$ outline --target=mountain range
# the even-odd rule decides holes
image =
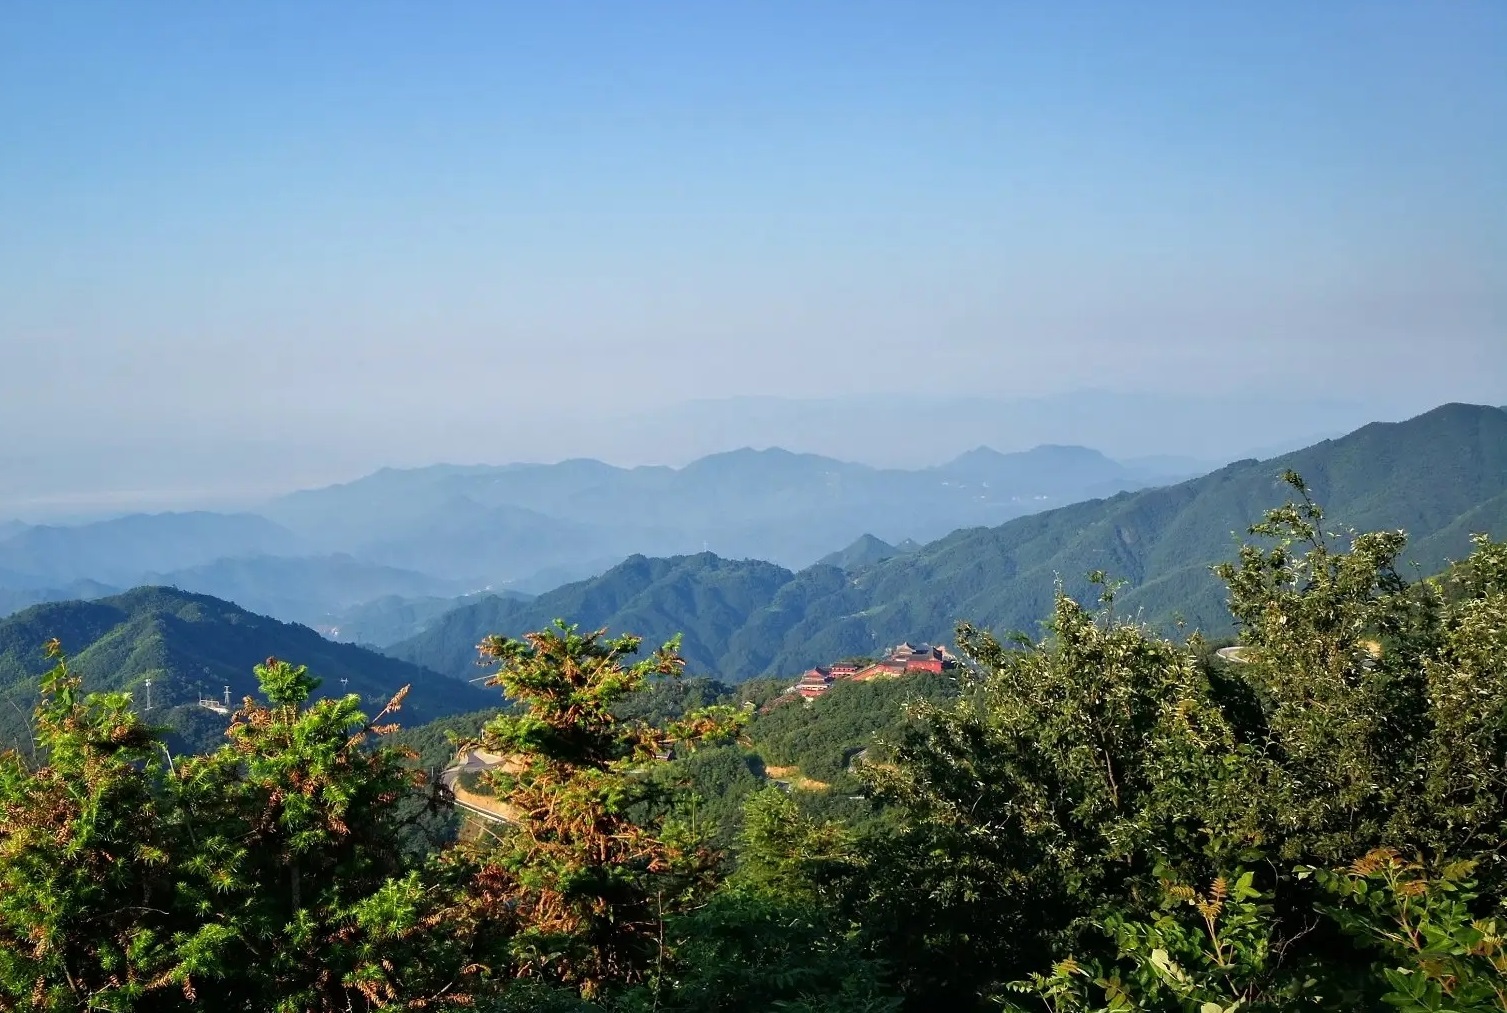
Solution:
[[[1085,447],[1045,446],[1009,455],[981,447],[940,466],[912,470],[885,469],[777,449],[733,451],[702,458],[684,467],[620,468],[589,459],[549,465],[452,466],[380,471],[351,483],[294,493],[266,504],[257,512],[136,515],[74,526],[7,526],[0,536],[0,606],[16,607],[65,594],[80,581],[94,581],[101,592],[142,584],[170,585],[231,600],[248,608],[329,631],[354,629],[350,611],[379,600],[397,599],[417,607],[483,590],[542,591],[607,570],[631,554],[672,555],[711,550],[725,556],[765,558],[786,567],[804,567],[865,533],[890,542],[933,539],[962,526],[994,523],[1055,505],[1164,481],[1175,460],[1125,466]]]
[[[1406,563],[1418,573],[1434,572],[1465,553],[1472,532],[1507,538],[1507,409],[1450,404],[1403,423],[1376,424],[1274,459],[1240,461],[1189,481],[1079,502],[992,525],[960,529],[928,543],[889,542],[867,533],[801,571],[758,559],[729,559],[709,551],[660,557],[634,554],[600,574],[532,597],[517,592],[450,595],[442,579],[345,556],[248,556],[237,562],[206,561],[219,531],[251,550],[310,542],[315,526],[247,516],[190,514],[185,526],[199,537],[176,542],[166,555],[200,580],[236,583],[247,597],[265,572],[276,576],[260,588],[270,602],[342,598],[370,572],[382,572],[391,585],[430,582],[416,597],[392,593],[342,610],[343,635],[383,644],[383,653],[329,639],[308,627],[279,622],[213,596],[151,585],[123,593],[79,576],[55,589],[85,599],[35,604],[0,622],[0,737],[23,745],[47,639],[60,638],[88,688],[129,689],[145,708],[145,681],[152,679],[152,713],[172,730],[175,749],[202,749],[223,734],[224,718],[198,701],[254,694],[253,666],[271,654],[311,666],[327,693],[351,691],[378,707],[402,684],[413,687],[402,717],[405,725],[497,704],[496,693],[477,688],[476,644],[488,634],[518,635],[560,619],[637,634],[652,644],[679,635],[692,672],[735,681],[762,674],[790,675],[812,664],[877,653],[901,640],[947,641],[961,619],[1002,632],[1034,629],[1048,613],[1056,586],[1087,598],[1094,569],[1125,582],[1115,607],[1164,626],[1181,620],[1216,635],[1227,632],[1222,590],[1208,566],[1232,556],[1248,525],[1291,495],[1280,476],[1290,468],[1303,476],[1327,512],[1325,527],[1341,542],[1349,529],[1406,529],[1412,537]],[[26,528],[6,539],[8,566],[35,567],[44,548],[60,544],[58,530]],[[989,453],[966,455],[939,482],[984,482],[969,467],[1001,467]],[[174,520],[127,518],[113,530],[148,540]],[[86,568],[83,547],[104,537],[94,530],[62,556],[64,577]],[[133,540],[111,565],[140,565],[150,544]],[[547,479],[569,486],[571,467]],[[734,460],[719,465],[747,477]]]
[[[306,548],[292,532],[258,515],[193,512],[128,516],[76,526],[25,525],[0,541],[0,572],[8,583],[30,580],[43,582],[38,586],[88,579],[116,585],[133,583],[146,573],[194,567],[227,557],[295,555]]]
[[[1116,607],[1165,625],[1181,620],[1215,634],[1227,633],[1222,590],[1208,566],[1232,557],[1246,527],[1291,495],[1279,476],[1289,468],[1303,476],[1326,511],[1330,531],[1405,528],[1412,539],[1407,561],[1421,572],[1433,572],[1466,552],[1471,532],[1507,537],[1507,410],[1456,403],[1404,422],[1370,424],[1344,437],[1265,461],[1239,461],[1197,479],[1039,512],[995,526],[960,530],[912,551],[870,561],[861,543],[850,568],[824,563],[796,572],[767,562],[730,560],[708,553],[662,559],[635,556],[595,579],[567,585],[529,601],[482,599],[439,618],[424,631],[387,649],[392,655],[459,677],[472,670],[475,644],[488,633],[517,635],[560,617],[582,624],[635,632],[654,642],[683,632],[685,653],[694,670],[733,681],[765,673],[793,673],[809,665],[875,652],[903,640],[947,640],[960,619],[1000,631],[1031,630],[1048,614],[1058,582],[1072,594],[1090,596],[1087,574],[1098,569],[1125,583]]]
[[[1045,446],[1013,455],[980,448],[941,466],[915,470],[881,469],[811,454],[745,449],[703,457],[682,468],[657,467],[619,468],[589,460],[492,468],[443,466],[405,471],[386,470],[347,485],[292,494],[265,507],[265,516],[316,544],[332,546],[374,562],[478,582],[504,583],[568,561],[587,567],[633,554],[668,555],[708,548],[726,556],[763,558],[787,566],[803,566],[866,532],[889,540],[934,538],[962,526],[1000,520],[1095,495],[1153,484],[1167,476],[1132,469],[1084,447]]]

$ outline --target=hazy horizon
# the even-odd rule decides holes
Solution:
[[[386,468],[547,464],[588,458],[623,468],[654,466],[682,467],[703,457],[746,449],[815,454],[878,468],[916,469],[939,465],[980,446],[1009,454],[1048,445],[1085,446],[1125,463],[1150,458],[1169,458],[1169,475],[1190,475],[1240,459],[1273,457],[1353,430],[1371,422],[1401,421],[1437,406],[1386,408],[1355,402],[1286,403],[1248,398],[1239,403],[1083,390],[1043,399],[967,399],[950,406],[928,424],[912,415],[877,421],[854,410],[851,399],[796,399],[765,397],[695,401],[669,405],[656,414],[622,417],[606,430],[616,439],[599,442],[597,452],[562,452],[538,456],[470,458],[437,455],[408,458],[375,456],[332,462],[328,456],[300,457],[297,448],[274,444],[216,447],[208,458],[194,458],[191,453],[123,455],[108,445],[96,449],[82,480],[75,470],[50,468],[44,459],[0,458],[0,469],[11,476],[31,475],[31,488],[0,484],[0,521],[75,523],[139,512],[198,510],[255,510],[283,494],[348,482]],[[1063,408],[1096,403],[1101,410],[1066,416]],[[1148,412],[1138,418],[1132,409],[1139,403]],[[209,484],[183,485],[196,476]],[[109,469],[111,459],[127,471]],[[137,481],[118,481],[129,472]]]
[[[0,221],[0,516],[122,502],[237,503],[393,466],[596,457],[619,464],[669,463],[761,441],[878,464],[934,462],[978,444],[1084,443],[1113,455],[1228,456],[1417,413],[1445,401],[1507,402],[1507,5],[1462,3],[1052,5],[1049,9],[991,4],[508,6],[492,4],[27,5],[12,11],[0,36]],[[1248,405],[1223,420],[1175,404],[1193,397]],[[1042,398],[1044,419],[979,405]],[[1103,408],[1074,409],[1076,392],[1108,390]]]

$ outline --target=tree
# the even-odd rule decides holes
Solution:
[[[1159,853],[1174,842],[1199,837],[1184,794],[1167,788],[1206,780],[1210,753],[1228,748],[1229,730],[1209,699],[1208,685],[1192,651],[1163,640],[1131,623],[1093,612],[1059,593],[1047,640],[1004,642],[964,624],[957,642],[972,671],[958,703],[915,707],[915,722],[894,749],[894,763],[862,767],[876,800],[899,811],[904,828],[894,839],[875,842],[866,894],[852,899],[854,919],[866,926],[881,954],[899,969],[918,1008],[943,998],[960,1009],[979,1002],[995,982],[1042,965],[1054,950],[1097,945],[1091,921],[1111,903],[1130,903],[1138,913],[1155,903]]]
[[[33,768],[14,750],[0,755],[0,991],[11,1008],[34,1010],[131,1010],[165,987],[164,977],[175,964],[170,933],[176,927],[174,841],[161,805],[162,760],[155,731],[139,719],[126,692],[84,696],[56,640],[45,649],[57,665],[42,679],[42,697],[36,709],[35,734],[42,764]]]
[[[635,636],[606,637],[604,630],[584,634],[562,622],[520,640],[490,636],[481,646],[482,656],[500,666],[490,684],[500,686],[517,707],[490,720],[474,744],[515,761],[488,774],[495,794],[505,798],[518,817],[494,845],[482,845],[474,894],[483,916],[508,926],[510,974],[570,985],[586,997],[644,980],[665,961],[665,920],[703,897],[713,885],[718,856],[695,835],[671,819],[636,820],[633,813],[661,789],[644,771],[675,742],[685,747],[727,735],[742,716],[729,708],[710,708],[660,729],[642,721],[618,721],[613,708],[653,676],[677,676],[684,665],[673,641],[635,664],[624,663],[641,645]]]
[[[31,768],[14,751],[0,756],[0,993],[17,1009],[323,1011],[400,1008],[460,993],[462,967],[472,959],[471,935],[439,920],[449,898],[443,877],[405,852],[398,803],[415,788],[415,776],[392,749],[367,748],[367,737],[386,731],[360,715],[354,696],[303,706],[316,682],[305,669],[272,659],[256,669],[270,706],[247,700],[233,717],[227,745],[207,756],[170,760],[157,730],[142,724],[127,693],[83,694],[56,641],[47,647],[58,666],[45,678],[36,720],[42,764]]]
[[[1269,513],[1235,563],[1220,567],[1241,632],[1242,653],[1231,663],[1216,662],[1202,699],[1177,702],[1212,734],[1182,735],[1181,762],[1149,766],[1151,796],[1164,817],[1184,814],[1182,834],[1133,833],[1126,859],[1156,867],[1155,885],[1099,879],[1088,925],[1100,936],[1060,937],[1049,970],[1012,983],[1051,1010],[1255,1010],[1380,1008],[1486,1010],[1507,1008],[1503,950],[1493,913],[1504,902],[1500,850],[1507,797],[1501,759],[1507,752],[1507,549],[1484,538],[1443,580],[1404,581],[1396,564],[1406,542],[1400,531],[1357,534],[1343,550],[1322,529],[1323,514],[1296,475],[1288,476],[1300,499]],[[1084,656],[1068,667],[1076,684],[1092,688],[1103,663]],[[1116,822],[1103,811],[1066,836],[1077,842]],[[1141,740],[1165,743],[1174,725]],[[1105,754],[1127,756],[1135,751],[1130,741]]]
[[[886,979],[885,967],[868,952],[833,901],[837,885],[861,871],[854,836],[843,827],[807,817],[784,792],[771,787],[748,798],[736,872],[704,904],[671,921],[673,992],[654,996],[658,1008],[686,1013],[715,1010],[725,1013],[760,1013],[771,1008],[799,1013],[887,1013],[898,1008],[900,1000]]]
[[[182,760],[172,784],[175,822],[185,843],[182,871],[190,873],[194,907],[205,914],[194,932],[180,937],[175,978],[202,990],[211,980],[226,1008],[301,1011],[389,1007],[454,992],[469,934],[437,923],[444,904],[434,873],[411,856],[402,802],[419,789],[423,774],[406,766],[402,752],[368,744],[396,726],[378,723],[401,707],[404,689],[370,722],[359,711],[355,696],[306,703],[317,682],[304,667],[271,658],[255,669],[268,706],[247,700],[233,717],[226,746],[209,755]]]
[[[1267,542],[1243,547],[1238,562],[1217,568],[1230,587],[1232,611],[1240,625],[1244,653],[1235,673],[1261,705],[1261,722],[1249,731],[1244,767],[1248,779],[1226,810],[1232,833],[1281,843],[1280,859],[1319,866],[1348,862],[1378,847],[1434,856],[1485,851],[1479,874],[1492,891],[1502,887],[1507,865],[1493,847],[1507,829],[1507,665],[1507,547],[1478,536],[1471,554],[1443,577],[1411,584],[1400,576],[1397,561],[1407,542],[1402,532],[1371,532],[1353,536],[1348,552],[1336,549],[1321,528],[1323,516],[1297,475],[1287,475],[1300,500],[1272,512],[1251,532]]]

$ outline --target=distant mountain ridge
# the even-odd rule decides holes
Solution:
[[[1328,523],[1361,529],[1408,529],[1412,559],[1426,573],[1467,552],[1470,532],[1507,537],[1507,412],[1485,406],[1447,405],[1402,423],[1379,423],[1269,461],[1243,461],[1180,484],[1079,503],[987,527],[960,530],[912,552],[852,572],[822,564],[795,573],[755,561],[736,562],[708,555],[632,560],[598,578],[551,591],[522,607],[471,606],[441,618],[428,631],[390,648],[393,654],[453,675],[463,674],[475,653],[465,650],[487,633],[518,634],[556,618],[632,631],[657,641],[684,629],[694,646],[694,666],[703,673],[735,680],[769,672],[793,673],[813,664],[871,652],[906,639],[947,641],[959,619],[1001,631],[1032,630],[1047,614],[1059,579],[1071,594],[1091,596],[1086,574],[1097,569],[1127,583],[1116,606],[1165,624],[1180,616],[1195,626],[1222,632],[1227,621],[1221,588],[1208,566],[1232,555],[1244,529],[1290,496],[1279,475],[1288,468],[1302,474],[1328,512]]]
[[[261,516],[250,514],[223,514],[201,511],[188,513],[141,514],[72,527],[42,525],[25,527],[0,541],[0,570],[14,571],[54,584],[87,579],[116,584],[135,583],[145,573],[196,567],[225,557],[259,555],[297,555],[307,548],[293,532]]]
[[[905,386],[886,394],[847,392],[811,398],[752,395],[696,399],[626,413],[593,442],[608,456],[640,454],[649,446],[666,459],[685,459],[712,453],[728,445],[793,446],[831,457],[881,462],[888,466],[922,467],[937,460],[937,449],[981,445],[1015,448],[1054,443],[1092,446],[1123,462],[1148,453],[1172,454],[1209,462],[1189,474],[1201,474],[1241,456],[1271,456],[1314,443],[1323,436],[1346,433],[1376,418],[1406,418],[1428,407],[1402,391],[1374,391],[1341,400],[1291,397],[1283,392],[1253,389],[1240,392],[1083,389],[1031,396],[960,394],[944,386]],[[1269,453],[1258,447],[1279,447]]]
[[[387,596],[353,606],[332,616],[327,626],[317,629],[332,639],[378,648],[382,648],[417,635],[430,627],[439,618],[462,607],[490,598],[525,601],[534,597],[525,593],[508,590],[496,593],[490,592],[450,598]]]
[[[121,593],[124,589],[89,580],[79,580],[60,587],[33,587],[15,590],[0,590],[0,619],[39,603],[81,600],[91,600]]]
[[[585,458],[557,463],[384,469],[353,482],[292,494],[265,505],[263,515],[197,513],[136,515],[76,526],[8,526],[0,542],[0,606],[43,600],[79,580],[92,580],[113,587],[160,583],[208,593],[284,619],[332,628],[354,607],[383,598],[422,600],[509,589],[538,592],[603,572],[631,555],[668,556],[710,551],[732,558],[757,557],[789,567],[808,565],[866,533],[887,544],[936,538],[959,527],[988,524],[1082,498],[1163,481],[1159,467],[1123,465],[1087,448],[1052,445],[1009,455],[981,447],[942,465],[915,470],[881,469],[812,454],[745,448],[707,456],[682,467],[621,468]],[[370,626],[380,609],[361,620],[385,642],[395,631]],[[402,609],[386,613],[406,624]]]
[[[174,742],[181,748],[199,749],[217,740],[225,728],[225,717],[196,705],[202,695],[221,701],[228,685],[233,706],[258,691],[252,667],[273,655],[306,666],[323,681],[316,695],[359,693],[368,712],[375,713],[402,685],[412,686],[400,717],[405,726],[497,703],[497,695],[422,668],[351,645],[332,643],[310,629],[262,617],[215,598],[167,588],[144,587],[100,600],[40,604],[0,622],[0,693],[12,706],[0,707],[0,732],[11,745],[24,738],[19,715],[29,712],[37,691],[37,679],[51,664],[42,655],[42,644],[54,637],[61,641],[87,690],[129,689],[144,708],[150,677],[153,719],[174,729]]]
[[[701,458],[681,468],[655,467],[621,468],[590,460],[490,468],[441,466],[403,471],[388,469],[352,483],[292,494],[266,506],[265,515],[305,537],[379,563],[492,583],[575,561],[621,559],[631,554],[676,555],[710,549],[728,557],[755,556],[789,566],[808,564],[866,532],[886,540],[937,537],[960,526],[990,523],[1107,490],[1144,487],[1166,477],[1119,464],[1087,448],[1043,447],[1017,454],[1000,454],[983,448],[941,466],[915,471],[880,469],[811,454],[744,448]]]
[[[459,582],[434,578],[418,572],[364,562],[344,553],[310,557],[256,556],[218,559],[206,564],[166,573],[145,574],[143,583],[170,586],[231,601],[252,612],[288,618],[304,625],[317,626],[334,610],[347,609],[371,601],[373,596],[414,598],[432,596],[456,597],[466,588]]]
[[[1128,467],[1112,460],[1096,450],[1077,446],[1042,445],[1028,451],[1005,455],[986,446],[976,448],[933,470],[951,478],[977,484],[980,488],[999,487],[1014,489],[1036,487],[1038,496],[1054,496],[1103,486],[1110,483],[1135,481],[1138,476]]]

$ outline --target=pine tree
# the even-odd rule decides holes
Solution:
[[[164,973],[170,969],[176,856],[161,803],[162,757],[155,731],[141,721],[127,692],[84,696],[57,640],[45,648],[57,665],[42,679],[42,698],[36,709],[35,737],[41,763],[33,768],[16,750],[0,755],[0,993],[7,1008],[30,1010],[133,1010],[164,988]]]
[[[388,730],[363,718],[354,697],[305,704],[317,682],[305,669],[272,659],[256,669],[269,704],[247,700],[232,719],[227,745],[207,756],[171,760],[158,733],[135,714],[129,693],[83,694],[55,641],[47,649],[58,665],[44,680],[35,729],[42,762],[32,767],[15,751],[0,756],[0,992],[10,1008],[29,1010],[134,1010],[343,1011],[428,1005],[438,996],[462,998],[473,937],[442,922],[461,878],[432,862],[420,864],[406,849],[400,802],[418,787],[401,754],[366,741]],[[400,706],[402,693],[377,719]]]
[[[607,638],[604,631],[585,633],[559,622],[520,641],[493,636],[480,646],[483,658],[501,665],[491,684],[501,687],[518,708],[489,722],[476,744],[513,761],[491,772],[492,788],[516,812],[516,821],[477,857],[482,864],[475,893],[490,917],[508,927],[513,974],[567,984],[586,996],[646,979],[664,960],[665,920],[705,894],[713,886],[717,855],[676,821],[638,817],[661,787],[645,771],[675,743],[684,747],[728,733],[738,716],[727,708],[709,708],[665,729],[613,717],[613,705],[642,688],[652,675],[677,676],[684,664],[673,641],[637,663],[624,664],[641,646],[636,636]]]

